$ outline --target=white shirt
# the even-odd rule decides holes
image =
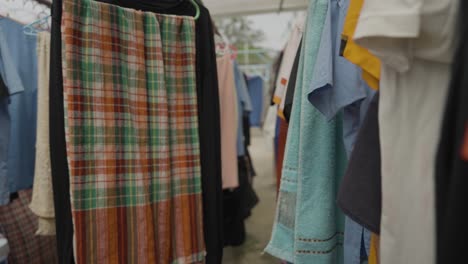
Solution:
[[[456,41],[454,31],[458,8],[459,0],[365,0],[354,38],[357,43],[368,48],[382,60],[382,70],[380,84],[380,94],[379,117],[382,165],[382,208],[380,256],[382,264],[428,264],[435,263],[435,192],[434,179],[435,159],[449,84],[451,63]]]

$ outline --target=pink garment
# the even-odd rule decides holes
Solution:
[[[232,63],[228,52],[224,56],[217,59],[217,64],[219,88],[220,108],[221,140],[222,179],[223,189],[235,188],[239,186],[237,162],[237,147],[236,143],[237,137],[237,106],[233,64]]]

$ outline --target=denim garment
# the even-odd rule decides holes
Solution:
[[[263,110],[264,94],[263,95],[264,83],[262,77],[258,76],[253,76],[248,79],[248,89],[252,103],[253,110],[250,114],[250,120],[251,126],[257,127],[261,126],[263,120],[262,119]]]
[[[9,144],[10,132],[10,121],[8,113],[8,106],[9,98],[0,98],[0,206],[8,204],[10,195],[9,188],[9,184],[7,174],[8,148]]]
[[[344,58],[340,56],[341,34],[349,3],[349,0],[329,0],[330,4],[327,13],[327,17],[321,39],[320,49],[318,55],[318,62],[315,68],[313,81],[308,96],[309,101],[329,120],[333,118],[339,111],[343,110],[343,139],[348,157],[350,156],[360,126],[367,110],[370,101],[374,92],[368,87],[362,78],[361,69]],[[361,255],[362,239],[363,235],[367,249],[370,242],[370,232],[366,230],[361,226],[350,219],[346,218],[345,236],[344,245],[344,256],[345,264],[357,264],[361,263],[361,259],[365,259],[366,255]]]
[[[10,125],[10,129],[2,124],[0,127],[0,138],[9,142],[7,159],[6,161],[7,167],[0,170],[0,179],[5,178],[5,171],[7,176],[9,184],[9,192],[15,192],[22,189],[30,188],[33,182],[35,155],[35,146],[37,99],[37,72],[36,37],[24,34],[23,29],[23,25],[9,19],[0,19],[0,72],[9,91],[8,103],[6,107],[7,111],[5,113],[5,101],[1,102],[0,119],[5,120],[9,120]],[[5,151],[3,148],[0,152],[0,164],[5,162],[4,155]],[[5,190],[0,190],[2,197],[5,195]]]
[[[309,12],[303,39],[292,112],[289,127],[280,189],[277,208],[277,213],[273,229],[272,237],[265,251],[279,258],[295,264],[338,264],[343,263],[343,248],[344,216],[335,203],[337,189],[346,165],[346,155],[343,143],[342,124],[342,115],[340,114],[330,120],[326,119],[318,110],[311,106],[308,100],[309,88],[312,82],[312,74],[316,65],[321,36],[330,0],[311,0],[309,4]]]
[[[250,96],[248,90],[246,81],[243,74],[240,69],[236,61],[234,61],[233,65],[234,69],[234,73],[235,83],[237,95],[238,105],[237,110],[238,108],[238,121],[237,144],[237,148],[238,156],[245,156],[245,149],[243,127],[243,116],[244,112],[252,112],[252,105]]]

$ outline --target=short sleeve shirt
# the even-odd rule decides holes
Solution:
[[[435,263],[435,204],[434,165],[438,140],[440,136],[442,117],[448,89],[454,46],[456,41],[454,32],[459,0],[397,0],[389,1],[365,0],[355,34],[356,43],[364,46],[381,59],[382,67],[380,87],[379,118],[382,166],[382,208],[381,235],[381,264],[400,263]]]

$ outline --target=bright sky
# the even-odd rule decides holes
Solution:
[[[255,15],[247,16],[247,18],[253,22],[253,28],[262,30],[265,32],[266,38],[260,45],[261,47],[277,50],[283,49],[285,44],[288,39],[291,29],[294,24],[295,19],[300,12],[284,12],[280,13],[275,13]]]

